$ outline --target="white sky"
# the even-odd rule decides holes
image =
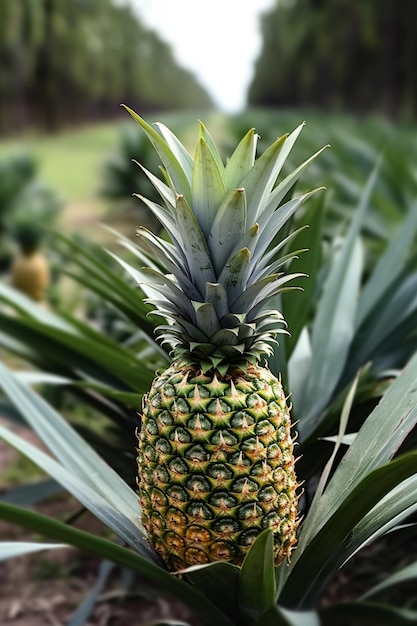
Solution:
[[[175,57],[181,65],[191,70],[212,97],[217,106],[225,112],[237,112],[244,107],[247,88],[251,81],[255,62],[261,47],[260,29],[260,14],[275,4],[273,0],[185,0],[129,0],[143,22],[157,31],[164,40],[171,45]]]

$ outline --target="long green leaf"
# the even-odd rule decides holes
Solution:
[[[372,471],[351,491],[349,495],[338,507],[336,511],[300,554],[293,566],[279,600],[285,605],[300,609],[309,609],[313,607],[329,581],[336,573],[354,548],[352,537],[355,527],[361,520],[380,500],[400,483],[417,471],[417,450],[396,459]]]
[[[239,601],[239,605],[243,623],[252,626],[260,616],[275,605],[276,587],[274,562],[273,541],[273,534],[269,529],[260,534],[252,545],[243,562],[240,573],[238,593]]]
[[[312,332],[312,350],[313,358],[311,376],[309,377],[303,400],[304,408],[299,416],[300,420],[299,431],[301,439],[306,439],[313,431],[319,415],[331,398],[343,370],[354,333],[357,301],[362,273],[362,252],[358,239],[377,174],[376,167],[368,180],[347,235],[332,267],[314,320]]]
[[[275,606],[267,611],[256,624],[256,626],[321,626],[318,614],[312,611],[299,612],[295,611],[291,611],[278,606]]]
[[[303,282],[303,290],[297,293],[289,292],[282,295],[282,312],[289,325],[289,334],[285,339],[288,359],[290,357],[304,326],[307,322],[312,310],[312,304],[321,257],[321,251],[325,204],[321,198],[317,200],[318,206],[314,203],[307,209],[302,222],[310,227],[301,230],[291,243],[294,249],[307,249],[307,252],[303,254],[291,264],[289,271],[295,271],[308,276],[307,280]]]
[[[224,178],[227,191],[240,187],[244,176],[245,176],[253,165],[255,160],[258,135],[254,131],[254,129],[250,129],[244,137],[243,137],[227,162],[225,167]]]
[[[406,218],[400,227],[391,239],[386,251],[381,256],[370,278],[365,285],[362,291],[358,306],[356,325],[359,327],[370,312],[386,293],[390,291],[391,286],[395,284],[403,269],[409,250],[410,246],[414,239],[417,231],[417,203],[414,203],[409,210]]]
[[[343,624],[343,626],[408,626],[417,624],[417,611],[398,608],[391,606],[382,604],[367,602],[358,602],[354,603],[342,603],[327,607],[319,611],[321,626],[334,626],[337,624]]]
[[[101,521],[117,534],[125,543],[150,560],[157,560],[156,555],[148,546],[140,520],[140,510],[138,504],[137,515],[131,519],[126,516],[88,484],[70,472],[56,461],[28,442],[0,425],[0,438],[26,456],[45,471],[51,475]],[[103,461],[102,481],[106,480],[106,465]]]
[[[122,105],[143,129],[157,152],[170,176],[173,182],[174,187],[177,193],[184,195],[188,202],[191,202],[191,183],[184,168],[186,158],[185,156],[186,150],[181,148],[179,153],[179,142],[172,143],[172,135],[169,130],[169,143],[165,140],[168,138],[164,127],[160,128],[164,133],[164,137],[160,134],[142,118],[127,106]]]
[[[30,388],[21,383],[4,365],[0,363],[0,384],[12,403],[14,403],[30,426],[65,467],[99,493],[118,510],[130,519],[138,518],[137,496],[130,488],[76,432],[45,400]]]
[[[228,194],[218,209],[211,228],[208,239],[208,243],[214,266],[218,276],[228,259],[234,246],[234,242],[241,239],[246,230],[246,199],[244,189],[235,189]]]
[[[198,143],[194,160],[193,178],[192,185],[192,210],[206,238],[207,238],[211,230],[219,208],[223,202],[226,192],[223,177],[215,157],[212,153],[206,141],[201,137]]]
[[[380,583],[375,586],[363,595],[362,595],[361,599],[364,600],[370,597],[377,595],[391,587],[401,584],[404,582],[412,580],[417,579],[417,561],[416,561],[398,571],[384,580]]]
[[[40,551],[53,549],[70,548],[71,546],[64,544],[39,543],[29,542],[19,542],[0,542],[0,561],[2,561]]]
[[[196,589],[184,582],[179,578],[173,576],[163,569],[125,548],[90,533],[76,529],[40,514],[0,502],[0,519],[13,523],[29,530],[69,544],[75,546],[83,551],[111,561],[120,565],[131,569],[139,574],[142,579],[174,598],[181,601],[190,608],[205,626],[229,626],[233,626],[232,622]]]
[[[55,480],[48,478],[37,482],[31,482],[14,487],[2,494],[1,498],[3,502],[24,506],[32,505],[52,496],[55,496],[63,491],[62,486]]]
[[[360,482],[364,478],[372,471],[390,460],[417,422],[417,389],[414,384],[417,377],[417,354],[397,379],[388,389],[382,400],[367,419],[356,436],[343,460],[339,465],[316,506],[306,515],[300,535],[298,547],[292,559],[293,566],[310,539],[316,535],[331,516],[337,512],[340,506]]]
[[[109,577],[115,565],[112,562],[104,560],[100,565],[99,572],[95,584],[86,597],[81,603],[66,625],[67,626],[85,626],[86,623],[97,603],[98,598]]]
[[[240,569],[237,567],[227,562],[215,562],[207,565],[191,567],[186,570],[185,574],[188,580],[199,589],[235,623],[238,623],[238,593]]]
[[[313,360],[311,370],[311,374],[308,379],[298,416],[300,420],[299,431],[300,437],[304,440],[312,433],[322,411],[330,400],[343,370],[352,339],[354,335],[354,323],[356,312],[356,303],[359,292],[363,266],[363,251],[359,240],[355,240],[350,247],[346,257],[347,247],[340,253],[333,266],[314,320],[311,339]]]

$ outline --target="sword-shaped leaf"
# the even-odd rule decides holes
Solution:
[[[304,125],[304,123],[298,127],[289,135],[285,135],[279,138],[256,160],[254,165],[240,185],[246,189],[248,206],[248,222],[252,223],[258,220],[268,203],[270,195],[273,189],[278,176]]]
[[[205,301],[211,303],[214,307],[216,311],[219,320],[229,313],[228,300],[226,289],[221,283],[206,283],[206,288]]]
[[[175,193],[169,186],[147,169],[140,163],[134,160],[134,162],[139,166],[149,179],[152,183],[164,201],[171,210],[171,213],[175,208]],[[143,197],[139,195],[139,196],[143,201]],[[138,195],[137,193],[132,195]]]
[[[225,266],[219,277],[219,282],[224,285],[229,297],[229,306],[236,300],[245,289],[248,275],[250,270],[250,264],[251,256],[248,248],[244,247],[233,255]]]
[[[278,176],[279,168],[277,165],[279,154],[287,138],[287,134],[276,140],[255,162],[253,166],[241,182],[241,186],[246,190],[248,223],[253,223],[257,221],[262,213]]]
[[[330,146],[326,145],[318,151],[312,156],[289,174],[285,179],[281,181],[271,193],[267,204],[265,208],[265,212],[273,211],[277,208],[286,195],[292,188],[303,173],[324,150]]]
[[[215,161],[219,171],[223,177],[224,171],[224,164],[221,156],[216,144],[213,139],[211,135],[204,124],[200,120],[200,137],[204,139],[207,144],[208,148],[211,153],[214,160]]]
[[[242,623],[251,626],[256,623],[262,614],[275,605],[276,586],[275,577],[273,542],[273,534],[269,529],[261,533],[256,539],[249,550],[243,562],[240,573],[238,592],[240,612],[242,616]]]
[[[205,139],[201,137],[198,142],[194,159],[194,164],[192,184],[192,201],[191,205],[195,216],[206,238],[208,237],[218,210],[223,201],[226,191],[222,174],[215,157],[212,153]]]
[[[188,269],[195,285],[201,295],[200,299],[202,300],[205,292],[205,286],[207,282],[217,282],[205,239],[196,217],[184,197],[181,195],[177,197],[177,219],[179,228],[188,235],[184,239],[184,247],[189,265]]]
[[[200,303],[192,302],[195,309],[196,319],[196,326],[203,331],[210,337],[218,330],[220,329],[220,323],[215,309],[213,305],[209,303]]]
[[[176,192],[183,194],[191,202],[191,179],[188,178],[186,172],[183,168],[187,159],[170,136],[170,145],[166,142],[164,137],[159,133],[141,117],[126,105],[122,105],[143,129],[154,147],[165,167],[173,183]],[[161,132],[165,132],[162,127]]]
[[[257,140],[259,136],[251,129],[242,139],[228,160],[225,168],[224,177],[225,185],[227,190],[232,190],[240,187],[243,179],[254,164],[256,155]]]
[[[299,208],[302,204],[319,191],[323,190],[323,188],[316,188],[309,192],[293,199],[289,201],[271,213],[266,210],[259,220],[259,236],[256,241],[256,249],[253,256],[253,264],[256,266],[267,250],[273,239],[280,231],[287,222]]]
[[[35,512],[8,504],[0,503],[0,519],[15,524],[32,532],[38,533],[74,546],[88,553],[113,562],[138,573],[140,578],[146,581],[172,598],[185,604],[198,618],[203,626],[212,626],[214,622],[218,626],[233,626],[233,622],[218,608],[203,595],[198,589],[194,588],[184,581],[130,550],[117,544],[88,532],[76,529],[68,525]]]
[[[252,321],[254,313],[257,309],[257,305],[264,306],[270,298],[283,290],[283,285],[289,281],[305,275],[298,273],[287,275],[278,274],[264,277],[245,290],[238,299],[231,304],[231,309],[237,312],[250,310],[248,317],[248,321]]]
[[[247,216],[246,195],[244,189],[233,189],[225,198],[218,210],[208,237],[208,243],[216,272],[220,273],[236,244],[236,241],[240,242],[247,228]]]

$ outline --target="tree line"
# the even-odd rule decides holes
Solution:
[[[68,124],[111,117],[119,114],[121,101],[139,110],[200,107],[212,106],[211,98],[192,74],[177,63],[168,44],[141,22],[128,5],[115,4],[112,0],[2,0],[0,4],[0,132],[14,131],[33,125],[50,131]]]
[[[316,106],[326,110],[346,110],[359,113],[374,111],[392,117],[415,118],[417,94],[417,2],[392,0],[362,0],[355,2],[351,0],[276,0],[274,7],[263,15],[261,25],[263,42],[261,51],[256,63],[254,76],[248,91],[248,104],[255,106],[284,107],[299,106]]]

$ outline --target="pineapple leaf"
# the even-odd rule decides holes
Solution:
[[[225,185],[227,190],[231,190],[240,187],[243,179],[253,166],[255,161],[258,136],[252,128],[242,139],[232,154],[227,163],[225,168],[224,177]]]
[[[246,190],[248,223],[255,223],[263,212],[278,175],[280,167],[279,155],[288,135],[284,135],[267,148],[255,162],[253,166],[241,182],[241,186]]]
[[[417,509],[417,502],[416,498],[417,488],[417,476],[415,475],[403,481],[396,487],[385,497],[376,504],[373,508],[355,527],[354,540],[349,548],[350,553],[349,558],[364,547],[369,544],[370,540],[375,541],[389,532],[394,529],[403,521],[409,519],[414,514]]]
[[[206,288],[205,301],[213,305],[216,311],[217,315],[220,321],[229,312],[227,294],[225,287],[220,283],[206,283]]]
[[[211,154],[217,166],[218,170],[222,175],[223,178],[224,172],[224,164],[222,158],[216,145],[211,135],[204,124],[200,120],[200,132],[199,136],[204,139]]]
[[[215,334],[214,333],[220,329],[220,323],[216,312],[214,306],[210,303],[193,302],[193,304],[196,316],[196,326],[207,334],[208,338]]]
[[[237,311],[250,311],[248,317],[248,321],[253,321],[253,318],[259,307],[263,307],[271,297],[283,291],[283,285],[288,282],[304,275],[296,273],[287,275],[275,274],[264,277],[248,287],[231,305],[231,310]]]
[[[314,319],[312,331],[312,352],[313,356],[312,371],[307,383],[303,397],[300,417],[299,434],[303,440],[313,432],[320,413],[332,397],[343,370],[354,333],[356,312],[363,267],[363,250],[359,236],[372,191],[375,183],[378,170],[376,166],[369,178],[347,235],[336,257],[324,288],[317,314]]]
[[[226,191],[222,174],[217,161],[205,139],[201,137],[198,142],[194,162],[192,185],[192,201],[191,205],[195,216],[206,238],[207,238],[212,228],[219,206],[222,204]]]
[[[364,600],[368,598],[379,594],[387,589],[402,583],[406,581],[413,580],[417,578],[417,561],[416,561],[396,572],[392,575],[388,577],[380,583],[375,586],[363,595],[360,599]]]
[[[254,267],[260,262],[263,256],[270,245],[273,239],[304,202],[318,192],[323,190],[323,188],[316,188],[316,189],[295,198],[287,202],[271,213],[265,211],[259,220],[259,237],[255,240],[256,250],[254,254],[252,263]]]
[[[171,150],[172,153],[176,158],[181,167],[187,176],[187,180],[191,183],[192,178],[193,162],[192,157],[184,146],[170,129],[165,125],[159,122],[155,123],[155,125],[159,130],[164,139]]]
[[[278,139],[256,160],[254,165],[240,185],[246,189],[248,206],[248,222],[252,223],[256,221],[264,211],[269,202],[269,199],[277,178],[287,158],[304,126],[303,122],[289,135],[285,135]]]
[[[165,137],[160,134],[142,118],[126,105],[122,105],[130,114],[142,128],[151,142],[162,161],[173,182],[176,192],[183,194],[188,201],[191,201],[191,179],[187,177],[185,169],[187,159],[184,154],[185,150],[178,149],[178,145],[172,138],[171,133],[167,138],[163,124],[161,131],[165,133]],[[180,157],[181,161],[176,158]]]
[[[245,247],[236,252],[228,261],[220,275],[219,282],[224,285],[229,297],[229,305],[244,291],[246,284],[250,268],[250,251]]]
[[[71,546],[64,544],[39,543],[29,542],[19,542],[0,542],[0,562],[6,560],[31,553],[46,550],[53,549],[70,548]]]
[[[234,623],[238,623],[238,614],[237,610],[238,600],[238,589],[240,568],[227,562],[214,562],[207,565],[190,567],[184,571],[184,574],[189,581],[198,588],[224,612]]]
[[[154,202],[139,194],[135,194],[150,210],[170,236],[173,241],[182,241],[182,236],[178,228],[175,220],[171,212],[166,208]]]
[[[241,240],[247,228],[247,211],[245,189],[235,189],[227,195],[217,211],[208,239],[208,243],[211,253],[217,274],[220,273],[231,253],[235,241]]]
[[[297,343],[303,328],[307,322],[311,313],[313,299],[317,281],[317,274],[319,270],[321,257],[323,229],[325,203],[321,196],[316,206],[310,206],[303,219],[309,228],[302,227],[295,232],[294,246],[304,248],[309,251],[289,266],[288,271],[298,271],[307,275],[309,279],[303,282],[303,290],[294,297],[288,294],[282,295],[282,308],[285,319],[291,320],[290,334],[286,338],[287,359],[289,359]]]
[[[417,623],[417,611],[406,609],[397,608],[391,605],[368,602],[357,602],[347,603],[348,602],[331,605],[319,611],[321,626],[333,626],[342,620],[346,623],[356,624],[354,626],[380,626],[384,624],[391,626],[408,626]]]
[[[277,258],[278,253],[282,248],[286,247],[291,240],[297,237],[301,233],[308,228],[307,224],[292,232],[286,237],[277,243],[277,245],[273,246],[270,251],[266,253],[262,259],[256,266],[253,270],[251,276],[251,282],[254,282],[268,272],[268,263],[270,263]]]
[[[204,626],[212,626],[213,621],[219,626],[233,626],[233,622],[198,590],[130,550],[90,533],[73,528],[68,525],[45,516],[22,508],[0,502],[0,519],[11,522],[29,530],[72,545],[86,552],[111,561],[138,573],[142,579],[162,590],[173,598],[182,602],[192,610]]]
[[[174,191],[159,178],[152,173],[148,170],[140,163],[134,160],[133,162],[137,164],[142,170],[144,172],[167,205],[173,209],[175,209],[175,195]],[[132,194],[140,197],[144,202],[145,198],[140,194]]]
[[[281,181],[271,193],[269,200],[265,208],[266,212],[273,210],[278,206],[298,180],[303,173],[324,150],[330,146],[325,146],[319,150],[307,160],[289,174],[286,178]]]
[[[415,474],[417,461],[417,450],[403,455],[369,472],[350,492],[344,500],[339,499],[337,508],[331,517],[316,533],[314,537],[304,549],[294,553],[294,559],[290,566],[290,572],[280,598],[284,604],[302,609],[312,608],[331,578],[363,542],[356,543],[356,527],[378,502],[409,477]],[[413,498],[417,499],[417,479],[413,491]],[[417,405],[413,412],[417,415]]]
[[[156,555],[149,549],[145,536],[145,532],[141,525],[139,504],[136,504],[135,514],[128,517],[123,513],[128,507],[127,501],[119,511],[117,501],[122,493],[129,489],[131,496],[135,496],[134,492],[128,488],[127,484],[119,477],[121,487],[120,492],[107,495],[105,491],[107,477],[112,482],[112,469],[101,460],[101,476],[90,477],[90,481],[80,478],[80,473],[77,466],[73,465],[73,471],[67,469],[45,453],[4,427],[0,425],[0,438],[24,454],[45,471],[55,478],[89,510],[106,525],[110,528],[131,547],[148,559],[156,561]],[[101,479],[103,485],[98,484]],[[136,519],[136,524],[131,520]]]
[[[408,214],[397,231],[393,236],[384,254],[380,257],[375,269],[362,291],[358,306],[356,325],[359,327],[372,310],[386,293],[390,293],[404,266],[410,246],[413,241],[417,231],[417,203],[414,203],[409,210]]]
[[[257,623],[256,626],[321,626],[318,613],[311,611],[304,611],[300,612],[296,611],[291,611],[278,606],[274,606],[264,613],[261,618]]]
[[[249,626],[256,622],[262,614],[275,605],[276,588],[273,543],[273,534],[269,529],[260,533],[249,550],[242,564],[240,571],[238,593],[240,611],[243,623]]]
[[[380,403],[369,416],[357,434],[346,455],[343,464],[339,465],[318,503],[317,507],[307,517],[305,521],[306,532],[300,536],[299,547],[303,548],[305,544],[320,528],[329,516],[336,512],[338,505],[368,472],[389,461],[398,449],[408,434],[417,423],[417,390],[414,383],[417,378],[417,354],[409,363],[403,372],[389,388]]]
[[[216,282],[215,274],[211,262],[207,247],[206,241],[194,214],[183,196],[177,196],[177,219],[178,225],[181,231],[187,234],[184,240],[184,247],[189,264],[188,270],[193,279],[193,281],[200,293],[200,298],[202,301],[205,291],[205,286],[207,282]]]

